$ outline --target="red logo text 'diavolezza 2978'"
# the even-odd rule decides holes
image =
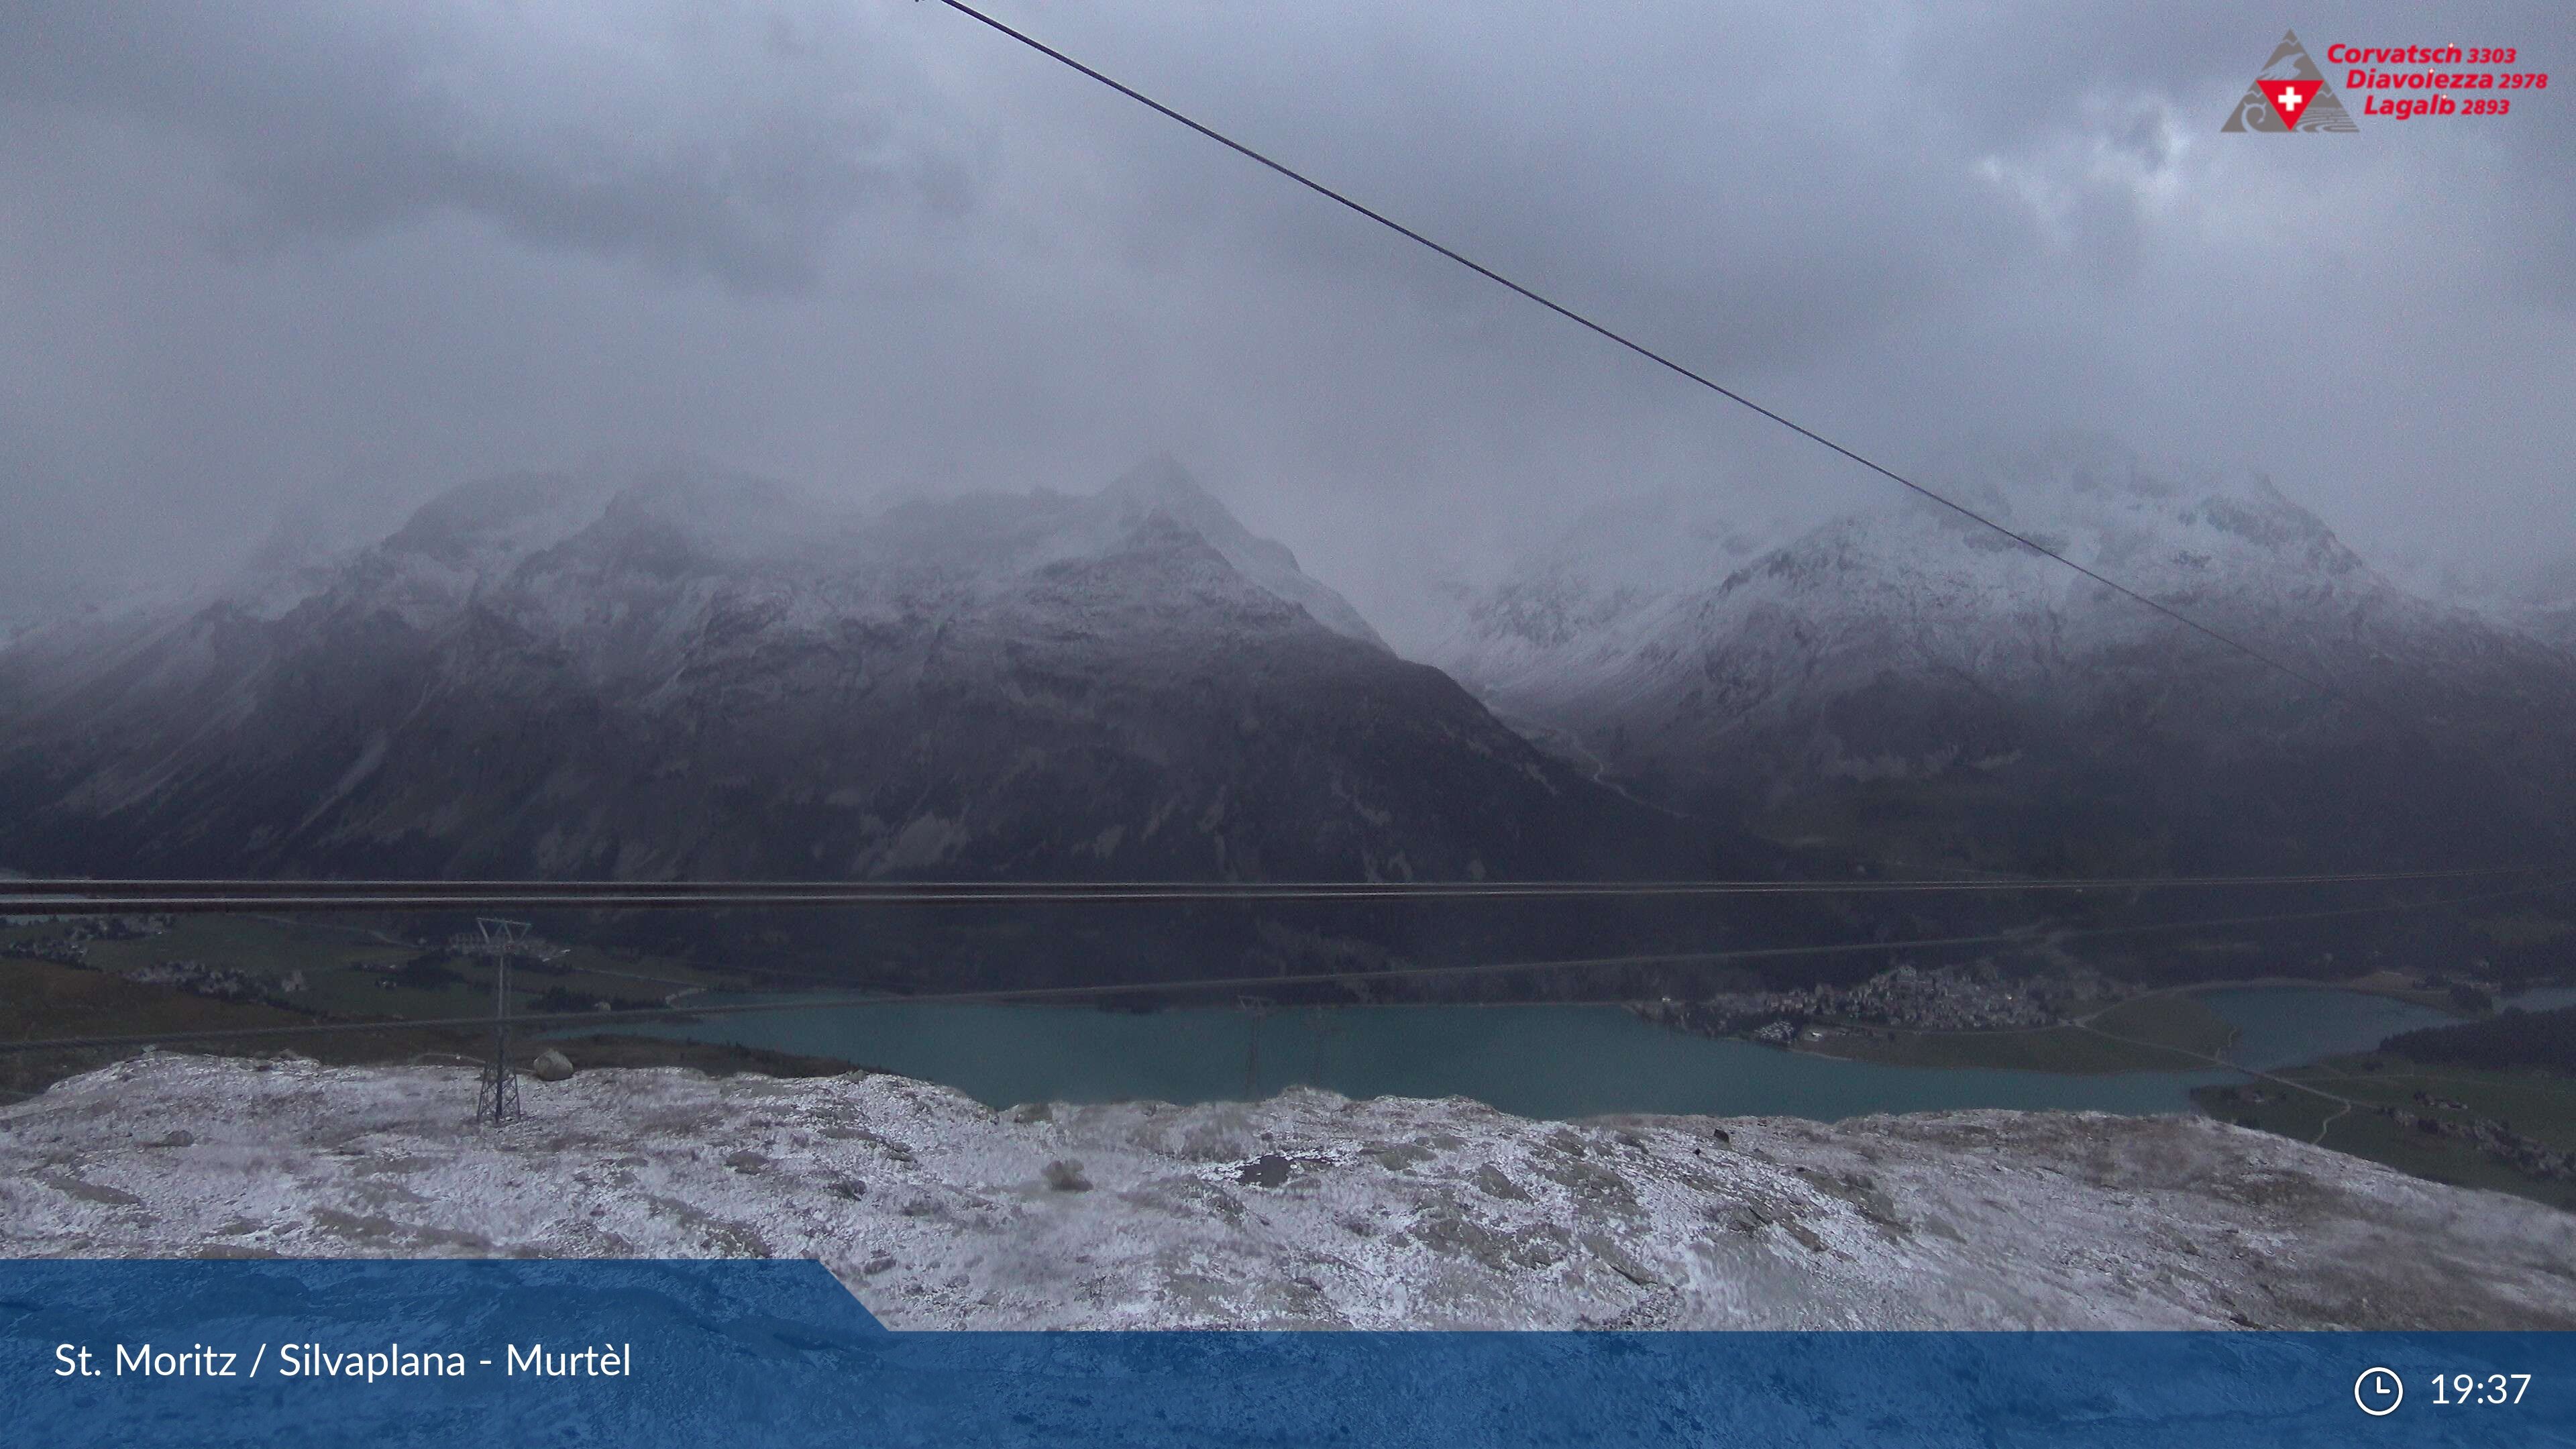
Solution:
[[[2325,49],[2327,68],[2321,69],[2293,32],[2287,32],[2231,112],[2221,131],[2271,133],[2357,132],[2360,124],[2336,85],[2360,99],[2359,116],[2401,121],[2430,117],[2505,117],[2549,88],[2549,73],[2531,68],[2521,48],[2508,45],[2330,43]]]

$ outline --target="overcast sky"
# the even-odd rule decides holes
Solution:
[[[1165,448],[1402,640],[1426,629],[1440,580],[1478,575],[1606,496],[1709,481],[1788,494],[1845,486],[1848,468],[1784,444],[1761,424],[939,7],[906,0],[348,3],[344,0],[0,0],[0,611],[231,565],[289,512],[362,527],[471,475],[678,448],[820,490],[872,496],[973,487],[1086,489]],[[1918,466],[1963,436],[2103,429],[2152,452],[2265,471],[2373,556],[2409,569],[2525,562],[2576,537],[2576,23],[2563,3],[2342,6],[2303,13],[2133,4],[1301,3],[989,0],[995,14],[1897,466]],[[2287,26],[2308,42],[2510,44],[2563,83],[2500,119],[2370,120],[2353,136],[2219,135],[2218,127]]]

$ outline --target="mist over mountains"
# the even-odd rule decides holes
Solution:
[[[700,468],[617,479],[520,476],[456,488],[356,555],[250,576],[204,606],[36,631],[1,655],[0,856],[21,867],[119,873],[606,877],[1078,876],[1220,878],[1558,877],[1670,864],[1669,825],[1533,750],[1436,669],[1396,659],[1346,604],[1163,459],[1086,498],[1046,492],[910,503],[876,515],[834,510],[767,483]]]
[[[2391,583],[2268,481],[2154,466],[2100,439],[2060,439],[1939,480],[1950,496],[2330,687],[2323,691],[2188,629],[1934,503],[1901,495],[1821,522],[1762,529],[1677,517],[1669,499],[1608,506],[1469,605],[1460,629],[1432,655],[1514,721],[1645,797],[1713,815],[1752,818],[1781,836],[1814,835],[2019,870],[2305,867],[2333,863],[2473,863],[2564,850],[2576,777],[2576,662],[2540,611],[2504,618],[2429,601]]]
[[[2576,651],[2576,554],[2540,571],[2515,594],[2507,606],[2514,622],[2527,632],[2562,649]]]
[[[1747,873],[1780,858],[1745,833],[1845,856],[2045,873],[2514,862],[2564,847],[2576,780],[2576,663],[2549,608],[2504,617],[2431,602],[2390,582],[2268,482],[2151,466],[2109,442],[2076,439],[1979,459],[1940,483],[1971,505],[2332,687],[2324,692],[2212,641],[1932,504],[1902,497],[1819,519],[1650,497],[1602,507],[1463,610],[1429,665],[1399,659],[1352,607],[1162,457],[1094,493],[983,494],[859,511],[701,464],[488,479],[451,489],[373,545],[317,556],[282,547],[213,597],[35,628],[0,650],[0,863],[49,872],[522,877],[1543,878]]]

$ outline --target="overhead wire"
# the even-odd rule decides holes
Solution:
[[[1166,880],[1027,882],[931,881],[573,881],[26,879],[0,880],[0,914],[31,915],[448,910],[499,908],[636,909],[1113,903],[1621,899],[1966,893],[1989,894],[2241,888],[2433,881],[2545,873],[2556,866],[2544,863],[2433,870],[1946,880],[1374,881],[1247,882]]]
[[[1289,987],[1656,966],[1709,966],[1741,962],[2056,942],[2180,930],[2203,930],[2466,905],[2564,889],[2576,881],[2576,876],[2549,882],[2469,895],[2310,911],[2067,929],[2041,929],[1923,938],[1456,965],[1043,987],[1002,987],[933,993],[898,994],[875,992],[693,1006],[510,1014],[513,1026],[592,1024],[864,1007],[1023,1003],[1229,991],[1243,994]],[[496,1024],[495,1015],[477,1015],[27,1040],[0,1042],[0,1055],[57,1050],[78,1050],[385,1031],[484,1028]]]
[[[942,5],[1066,67],[1599,336],[1954,513],[2222,645],[2348,705],[2383,713],[2306,671],[2176,609],[1879,462],[1530,287],[960,0],[937,0]]]
[[[2432,881],[2545,871],[2546,865],[2441,871],[1974,881],[1456,882],[1254,883],[1142,881],[1061,883],[1042,886],[970,882],[847,883],[765,882],[321,882],[0,880],[0,913],[34,915],[266,910],[320,911],[548,906],[599,909],[1115,902],[1555,899],[2147,889]],[[2212,641],[2346,704],[2360,703],[2314,675],[2110,577],[1801,423],[959,0],[941,4],[1648,361]],[[1060,987],[1002,988],[961,992],[516,1015],[519,1024],[632,1021],[841,1006],[1025,1001],[1621,967],[1698,964],[2006,944],[2043,938],[2029,930],[1948,937],[1552,960]],[[487,1026],[494,1017],[474,1016],[0,1042],[9,1053],[333,1033]],[[2463,904],[2562,888],[2561,881],[2474,896],[2316,911],[2050,931],[2045,939],[2089,938],[2181,929],[2205,929]]]

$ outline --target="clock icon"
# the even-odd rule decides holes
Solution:
[[[2382,1417],[2394,1412],[2403,1401],[2403,1383],[2394,1371],[2385,1367],[2372,1367],[2362,1372],[2355,1382],[2354,1395],[2356,1403],[2365,1414],[2375,1417]]]

